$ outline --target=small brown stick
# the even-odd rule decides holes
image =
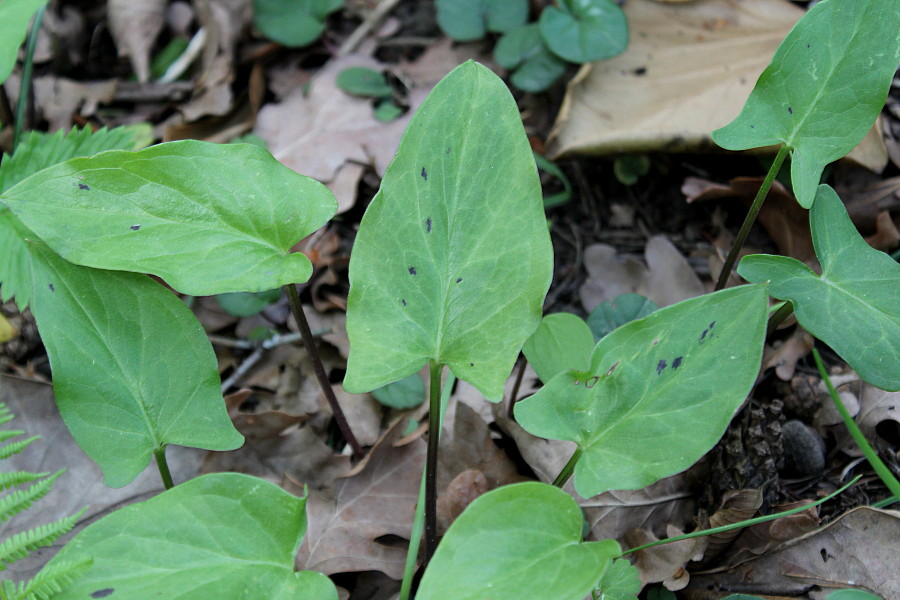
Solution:
[[[307,320],[295,285],[290,284],[284,286],[292,313],[305,343],[305,347],[313,365],[316,376],[332,410],[333,414],[344,437],[351,447],[355,458],[359,459],[363,458],[363,452],[351,429],[339,404],[326,374]]]

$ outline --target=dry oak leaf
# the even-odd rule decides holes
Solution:
[[[402,432],[403,419],[385,434],[349,475],[335,481],[331,494],[311,492],[307,504],[308,529],[297,558],[298,569],[318,571],[327,574],[377,570],[397,580],[402,578],[407,549],[378,543],[379,538],[391,535],[409,539],[427,446],[421,439],[397,448],[393,445]]]

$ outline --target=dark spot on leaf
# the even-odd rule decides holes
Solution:
[[[789,114],[791,114],[792,116],[793,112],[792,107],[788,106],[788,110]]]
[[[432,221],[429,217],[428,219],[427,217],[426,224],[427,233],[430,233],[432,229]]]
[[[671,367],[673,370],[679,368],[681,365],[683,360],[683,356],[679,356],[674,359],[672,364]]]
[[[750,125],[750,128],[755,128],[755,125]]]
[[[409,267],[408,270],[409,274],[412,275],[416,275],[417,272],[415,267]]]
[[[90,190],[90,187],[86,184],[81,183],[77,186],[82,190]]]
[[[594,376],[585,382],[585,387],[589,389],[595,386],[599,380],[601,378],[598,376]]]
[[[655,339],[652,343],[651,345],[654,346],[658,344],[660,340],[659,339]]]
[[[712,331],[714,327],[716,322],[714,321],[709,324],[709,326],[702,332],[698,341],[702,344],[706,341],[707,336],[712,337]]]
[[[53,292],[55,291],[55,287],[54,284],[50,283],[48,286],[51,292]]]
[[[461,282],[462,280],[462,278],[457,278],[456,281],[457,284]]]
[[[469,363],[470,367],[474,367],[474,363],[471,362]]]
[[[451,147],[447,147],[445,151],[445,154],[448,155],[451,153]]]
[[[646,67],[641,67],[634,69],[633,73],[637,76],[641,76],[645,75],[647,71]]]
[[[426,167],[422,167],[421,174],[422,177],[426,182],[428,178],[426,169],[424,168]]]
[[[810,48],[810,44],[806,44],[806,48]]]
[[[140,229],[141,225],[137,224],[139,225],[134,225],[130,226],[130,229],[134,231],[136,231]]]
[[[98,590],[90,594],[91,598],[104,598],[110,596],[115,592],[114,588],[107,588]]]
[[[661,359],[658,363],[656,370],[658,375],[666,368],[667,364],[665,360],[666,359]]]
[[[620,361],[616,361],[609,369],[607,372],[607,376],[611,375],[618,365],[619,365]]]
[[[403,307],[407,306],[407,301],[404,299],[401,300]]]

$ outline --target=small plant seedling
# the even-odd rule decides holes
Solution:
[[[424,399],[426,390],[424,382],[417,372],[380,388],[372,390],[372,396],[382,404],[398,410],[404,410],[414,408],[422,404]]]
[[[607,59],[622,53],[628,45],[628,30],[625,15],[616,3],[611,0],[560,0],[556,6],[548,6],[541,14],[539,21],[541,35],[552,52],[567,61],[579,64]]]
[[[638,294],[623,294],[610,301],[601,303],[593,309],[587,319],[587,323],[596,341],[598,341],[619,327],[634,320],[642,318],[656,311],[659,307],[652,301]]]
[[[615,158],[614,165],[614,173],[618,181],[624,185],[630,186],[635,184],[639,179],[647,174],[649,170],[649,159],[644,155],[626,155]]]
[[[254,24],[267,38],[289,47],[301,47],[306,46],[317,40],[324,30],[326,17],[343,7],[344,0],[253,0]]]
[[[540,92],[548,88],[564,74],[568,64],[549,50],[544,41],[537,22],[510,31],[499,40],[494,51],[494,57],[498,64],[513,72],[510,81],[518,88],[524,91],[534,93]]]
[[[216,300],[220,307],[229,314],[239,317],[249,317],[260,313],[268,306],[278,301],[281,297],[281,289],[274,289],[272,290],[257,292],[236,292],[220,294],[216,296]]]
[[[366,67],[351,67],[340,72],[336,79],[337,86],[350,95],[376,99],[376,105],[374,115],[377,120],[385,122],[395,119],[402,115],[405,110],[393,102],[394,91],[384,74]]]
[[[487,32],[501,33],[510,31],[525,24],[529,12],[528,0],[435,0],[437,23],[448,36],[459,41],[471,41],[483,38]]]

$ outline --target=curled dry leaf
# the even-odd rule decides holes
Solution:
[[[707,543],[706,538],[694,538],[641,550],[635,553],[635,565],[638,569],[642,585],[659,582],[672,591],[684,589],[689,583],[691,576],[685,568],[687,563],[702,556]],[[657,537],[647,530],[641,529],[634,529],[625,534],[625,542],[628,547],[634,547],[656,541]],[[673,537],[684,533],[678,528],[670,524],[667,528],[667,537]]]
[[[93,116],[99,105],[112,101],[116,90],[116,81],[84,83],[62,78],[45,76],[34,78],[35,103],[49,123],[49,131],[71,128],[76,116],[82,118]]]
[[[604,244],[595,244],[585,249],[584,264],[589,276],[580,289],[583,307],[589,312],[601,302],[610,301],[624,293],[636,293],[651,299],[661,308],[686,299],[704,294],[706,289],[685,258],[665,236],[659,235],[649,239],[645,248],[646,267],[634,258],[618,256],[614,248]]]
[[[298,554],[297,565],[300,570],[315,570],[327,574],[379,570],[394,579],[402,579],[406,549],[378,543],[379,537],[391,535],[409,539],[426,451],[426,444],[421,440],[399,447],[393,445],[402,432],[402,422],[398,422],[378,442],[362,462],[357,465],[350,474],[334,483],[331,493],[312,492],[307,503],[308,530]]]
[[[880,389],[868,384],[864,384],[861,394],[859,412],[856,417],[857,423],[867,439],[874,442],[880,439],[884,439],[879,432],[879,425],[886,425],[893,424],[893,428],[887,428],[886,431],[900,431],[900,392],[890,392]],[[890,443],[886,439],[884,443]]]
[[[763,361],[763,369],[774,368],[777,376],[783,381],[790,381],[793,377],[797,362],[807,356],[813,347],[815,339],[806,330],[798,326],[788,339],[775,346],[766,346]]]
[[[761,489],[730,490],[723,495],[720,508],[709,518],[708,528],[715,528],[735,523],[753,518],[762,504],[763,498]],[[741,533],[740,529],[709,535],[707,549],[703,558],[707,560],[718,554],[734,540]]]
[[[477,470],[466,470],[455,477],[450,483],[445,491],[437,500],[437,516],[440,534],[443,534],[452,523],[465,509],[472,502],[478,497],[491,489],[487,480],[483,473]]]
[[[165,18],[166,0],[108,0],[108,18],[110,31],[118,49],[120,56],[128,56],[138,80],[143,83],[148,81],[150,76],[150,53],[154,43],[162,28]]]

